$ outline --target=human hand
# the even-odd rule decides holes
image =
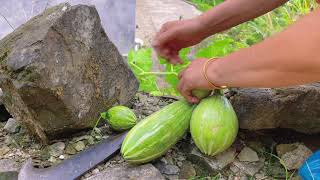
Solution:
[[[204,76],[202,71],[205,64],[208,59],[199,59],[192,61],[190,65],[179,74],[179,77],[180,81],[177,88],[178,90],[185,99],[191,103],[197,103],[201,100],[192,94],[192,91],[196,89],[211,90],[213,89],[212,85],[208,82]]]
[[[179,55],[179,51],[183,48],[189,47],[198,43],[205,38],[200,21],[197,19],[188,19],[190,20],[171,21],[164,24],[160,30],[156,35],[152,43],[152,45],[158,54],[159,55],[164,58],[170,63],[174,64],[183,63]]]

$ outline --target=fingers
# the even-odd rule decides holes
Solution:
[[[152,45],[155,50],[157,53],[157,54],[166,59],[169,63],[174,64],[182,64],[183,62],[179,56],[179,53],[180,49],[174,47],[173,44],[175,43],[174,40],[176,37],[177,32],[172,27],[174,23],[175,22],[168,22],[163,25],[160,30],[156,35],[152,42]]]
[[[176,51],[172,53],[171,61],[172,61],[176,64],[183,64],[183,62],[181,58],[179,56],[179,51]]]
[[[195,98],[192,94],[192,89],[189,87],[187,86],[189,85],[182,80],[179,84],[178,87],[177,87],[182,96],[189,102],[192,103],[199,103],[200,100],[196,97]]]
[[[181,80],[181,77],[182,79],[184,72],[187,70],[185,69],[181,71],[178,76],[178,79]]]
[[[183,62],[179,56],[178,53],[178,51],[173,49],[174,48],[170,48],[170,46],[166,46],[168,47],[155,47],[155,49],[158,54],[159,55],[167,60],[169,63],[174,64],[183,64]]]

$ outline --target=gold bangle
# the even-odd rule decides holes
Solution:
[[[216,58],[210,58],[212,59],[208,59],[205,63],[203,67],[202,72],[203,75],[207,81],[213,89],[224,89],[228,87],[226,86],[217,86],[212,82],[210,81],[207,75],[207,71],[209,63],[213,60],[216,60]]]

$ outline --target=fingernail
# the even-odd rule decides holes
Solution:
[[[199,101],[200,100],[196,98],[192,98],[192,99],[194,103],[198,103]]]

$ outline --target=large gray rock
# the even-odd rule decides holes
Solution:
[[[2,74],[0,86],[3,91],[3,103],[14,118],[24,123],[31,132],[45,142],[49,139],[82,129],[92,127],[101,112],[116,103],[125,104],[129,103],[134,96],[138,88],[138,82],[126,63],[105,33],[100,23],[99,15],[94,7],[81,5],[71,7],[67,4],[62,4],[46,10],[40,15],[33,18],[0,41],[0,73]]]
[[[316,84],[311,84],[286,88],[266,89],[256,89],[252,88],[236,89],[231,90],[231,101],[239,118],[240,128],[253,130],[275,128],[288,128],[305,133],[320,133],[320,83],[314,83]]]
[[[144,164],[146,165],[134,166],[126,165],[107,169],[94,176],[88,178],[85,180],[106,180],[104,179],[113,180],[131,180],[135,179],[144,180],[165,180],[165,179],[157,169],[151,164]]]

